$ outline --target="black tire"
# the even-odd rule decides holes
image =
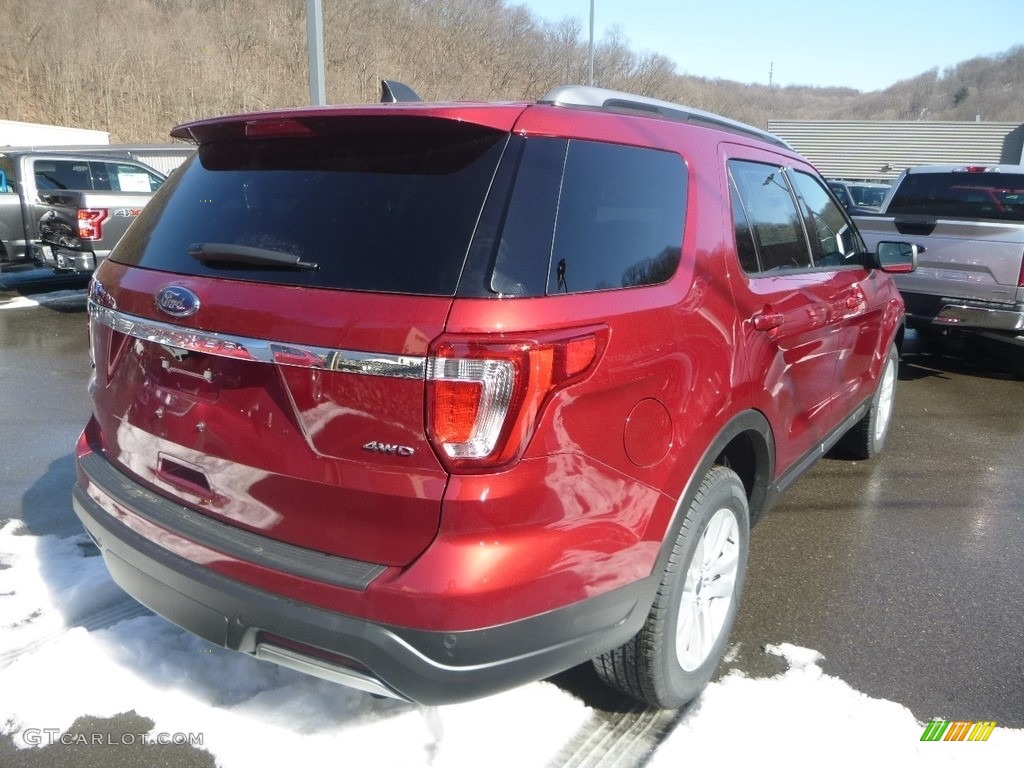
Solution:
[[[1024,348],[1015,348],[1011,351],[1010,366],[1011,373],[1016,380],[1024,381]]]
[[[594,659],[593,663],[599,677],[609,686],[652,707],[675,709],[695,699],[709,682],[723,656],[742,593],[749,546],[749,509],[744,487],[736,473],[723,466],[715,466],[707,473],[684,519],[645,625],[640,632],[624,645]]]
[[[898,353],[895,347],[891,345],[867,414],[845,434],[841,442],[844,453],[857,460],[871,459],[882,451],[891,426],[898,373]]]

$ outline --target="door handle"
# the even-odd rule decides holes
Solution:
[[[845,296],[844,302],[845,308],[852,310],[860,309],[866,304],[867,300],[866,294],[860,285],[855,284],[852,288],[851,292]]]

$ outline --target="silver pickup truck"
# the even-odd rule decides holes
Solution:
[[[1024,165],[964,166],[920,166],[903,172],[883,202],[880,214],[853,217],[870,251],[880,240],[909,239],[923,247],[916,272],[896,277],[896,283],[905,300],[909,325],[923,331],[970,332],[1001,343],[999,347],[1017,375],[1024,379]]]
[[[24,150],[0,151],[0,286],[10,287],[27,282],[44,281],[49,277],[90,272],[110,251],[165,179],[163,174],[139,162],[107,156]]]

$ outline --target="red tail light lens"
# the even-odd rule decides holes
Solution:
[[[485,398],[485,383],[481,381],[460,381],[443,378],[436,379],[435,392],[434,430],[437,440],[443,445],[452,446],[452,451],[456,450],[455,445],[464,448],[472,447],[475,435],[482,431],[476,428],[477,417]],[[495,401],[493,387],[487,387],[487,405],[494,414],[503,418],[507,405]],[[477,451],[490,443],[490,439],[485,439]],[[444,364],[442,362],[440,375],[444,376]]]
[[[483,341],[478,337],[444,337],[433,344],[428,364],[427,415],[429,437],[443,462],[453,470],[493,469],[519,459],[528,444],[546,400],[552,392],[585,377],[594,366],[602,351],[606,334],[606,329],[584,329],[565,335],[541,335],[527,339],[494,343]]]
[[[93,241],[102,239],[102,225],[109,215],[106,209],[79,209],[77,212],[77,223],[78,239]]]
[[[291,119],[275,119],[273,120],[254,120],[246,122],[244,131],[246,138],[255,139],[289,138],[306,137],[312,135],[313,131],[307,126],[297,120]]]

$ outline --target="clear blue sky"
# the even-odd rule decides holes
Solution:
[[[1024,2],[1017,0],[816,0],[595,0],[595,40],[600,41],[617,24],[634,51],[662,53],[676,63],[678,73],[767,85],[770,71],[776,85],[846,86],[863,91],[879,90],[934,68],[942,70],[967,59],[1001,53],[1024,43]],[[509,4],[524,5],[547,22],[572,17],[581,20],[583,42],[589,39],[590,0],[509,0]]]

